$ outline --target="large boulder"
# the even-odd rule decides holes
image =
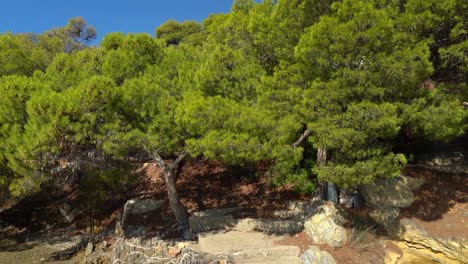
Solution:
[[[378,179],[371,183],[366,185],[362,186],[361,193],[367,203],[373,206],[380,207],[395,207],[402,208],[410,206],[414,202],[414,197],[413,193],[411,189],[401,178],[397,177],[398,178],[384,179]]]
[[[127,201],[124,207],[124,211],[123,215],[138,214],[142,214],[157,210],[162,207],[164,201],[150,198],[146,199],[132,199]]]
[[[398,224],[398,219],[400,208],[409,207],[415,200],[413,192],[424,184],[424,180],[405,176],[401,176],[396,178],[384,179],[378,179],[371,183],[360,187],[360,191],[369,208],[370,208],[369,215],[373,220],[387,228],[393,227]]]
[[[347,234],[346,230],[344,226],[345,220],[343,211],[336,207],[331,203],[326,203],[319,207],[316,212],[310,219],[305,222],[304,227],[307,234],[315,244],[327,244],[334,247],[342,247],[345,243],[347,239]]]
[[[151,220],[152,216],[159,213],[159,209],[163,206],[164,202],[165,201],[149,198],[145,199],[134,199],[128,200],[124,206],[121,221],[121,227],[125,235],[137,235],[146,231],[141,229],[143,228],[141,227],[146,226],[147,222]]]
[[[400,209],[396,207],[372,207],[369,212],[369,215],[375,222],[383,224],[384,226],[388,226],[391,224],[396,224],[399,216]]]
[[[335,260],[331,254],[325,251],[321,251],[318,247],[314,246],[312,246],[306,251],[305,251],[301,258],[304,264],[336,264]]]

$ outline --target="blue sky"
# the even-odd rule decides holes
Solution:
[[[147,32],[153,35],[156,27],[168,19],[182,20],[202,20],[212,13],[228,12],[233,0],[79,0],[75,1],[65,0],[2,0],[0,7],[0,32],[10,31],[14,33],[32,32],[39,33],[51,28],[65,25],[70,17],[82,16],[89,24],[94,25],[97,30],[99,39],[108,32],[114,32],[118,31],[127,33],[134,32]]]

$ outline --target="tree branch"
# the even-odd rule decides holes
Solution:
[[[310,135],[311,131],[308,129],[306,129],[302,134],[298,140],[294,143],[292,145],[293,148],[295,148],[302,144],[303,141]]]
[[[188,156],[188,153],[187,152],[183,152],[183,153],[179,155],[176,159],[177,160],[174,160],[170,166],[170,169],[175,169],[184,158]]]
[[[160,155],[156,150],[155,150],[151,152],[151,155],[158,166],[162,169],[164,169],[166,167],[166,163],[165,162]]]

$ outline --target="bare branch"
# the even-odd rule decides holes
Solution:
[[[166,167],[166,163],[165,162],[162,158],[158,152],[158,151],[155,150],[151,152],[151,155],[158,166],[162,169],[164,169]]]
[[[179,164],[182,160],[188,156],[188,153],[186,152],[184,152],[178,156],[170,166],[170,169],[175,169]]]
[[[308,129],[306,129],[302,134],[298,140],[294,143],[292,145],[293,148],[295,148],[302,144],[303,141],[310,135],[311,131]]]

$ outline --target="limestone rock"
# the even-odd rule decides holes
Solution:
[[[59,239],[58,240],[54,239],[51,240],[49,245],[55,252],[49,257],[48,261],[53,261],[64,260],[68,259],[81,249],[86,246],[88,241],[89,241],[89,237],[85,236],[77,236],[73,237],[70,237],[64,241]]]
[[[87,256],[93,253],[94,247],[92,242],[88,242],[87,247],[86,245],[85,256]]]
[[[129,200],[125,203],[124,208],[122,215],[121,221],[121,225],[117,231],[122,231],[126,235],[138,235],[147,231],[144,229],[145,223],[149,221],[151,214],[156,212],[163,206],[164,202],[163,200],[152,199],[150,198],[148,199],[133,199]],[[115,232],[118,233],[123,233],[121,232]]]
[[[463,153],[459,152],[455,152],[451,153],[440,153],[436,154],[431,158],[427,160],[424,161],[424,164],[430,166],[447,166],[461,164],[466,164],[465,159]]]
[[[312,246],[306,251],[304,253],[301,258],[304,264],[336,264],[336,262],[329,252],[325,252],[327,251],[322,251],[318,248],[316,246]]]
[[[69,204],[65,203],[64,204],[60,206],[59,210],[62,215],[63,216],[64,216],[70,212],[71,210],[71,206]]]
[[[136,264],[153,263],[157,264],[178,263],[190,264],[201,263],[216,263],[220,260],[229,259],[224,256],[213,255],[202,252],[197,252],[187,247],[189,245],[185,243],[174,243],[174,241],[165,241],[155,237],[156,238],[146,239],[134,238],[128,239],[122,238],[117,241],[113,251],[110,263],[129,263]]]
[[[234,225],[234,220],[232,215],[206,215],[204,216],[193,216],[189,217],[189,222],[190,228],[192,232],[196,233],[214,230],[220,230],[228,228]]]
[[[213,209],[209,209],[204,211],[194,212],[189,218],[189,223],[191,231],[195,233],[203,232],[213,230],[220,230],[229,228],[235,225],[235,221],[231,213],[240,210],[244,207],[231,207],[233,208]]]
[[[79,216],[82,214],[81,210],[80,210],[77,208],[72,209],[70,205],[65,203],[59,209],[60,212],[62,216],[63,216],[66,223],[73,223],[77,218]]]
[[[423,228],[419,226],[410,219],[402,219],[400,228],[396,231],[397,235],[400,239],[405,241],[413,245],[418,245],[422,248],[426,248],[434,252],[439,252],[450,258],[458,261],[461,263],[468,263],[468,242],[467,238],[461,238],[443,239],[430,234]]]
[[[157,210],[162,207],[164,201],[162,200],[153,199],[149,198],[150,199],[136,199],[128,200],[125,205],[124,208],[124,214],[122,215],[129,214],[142,214]]]
[[[414,196],[411,188],[402,181],[401,178],[394,178],[390,179],[377,179],[372,183],[362,186],[361,192],[366,202],[372,206],[381,207],[397,207],[402,208],[410,206],[414,200]]]
[[[403,184],[404,184],[409,187],[412,191],[414,191],[418,189],[423,185],[424,185],[425,181],[423,178],[418,178],[401,175],[400,177]]]
[[[387,264],[398,264],[399,259],[402,257],[403,253],[401,249],[396,245],[394,243],[388,242],[384,244],[385,250],[384,263]]]
[[[445,153],[441,153],[429,154],[422,158],[422,160],[419,164],[429,168],[435,170],[448,173],[468,173],[468,161],[465,157],[468,155],[465,151],[464,153],[460,152],[447,152]]]
[[[242,210],[243,208],[242,206],[238,206],[238,207],[225,208],[219,209],[209,209],[204,211],[194,212],[192,214],[193,216],[200,217],[214,215],[226,215],[231,214],[239,210]]]
[[[358,193],[357,192],[347,193],[343,191],[340,194],[339,200],[339,204],[342,205],[347,208],[361,208],[364,204],[364,200],[362,196]]]
[[[253,230],[262,231],[267,233],[278,234],[292,234],[300,232],[303,230],[303,225],[301,221],[289,220],[262,219],[255,219],[256,221],[255,229]]]
[[[383,226],[387,226],[395,224],[398,220],[400,209],[396,207],[373,207],[369,212],[369,216],[375,221],[378,223],[382,224]]]
[[[317,244],[327,244],[334,247],[339,247],[343,246],[346,241],[347,237],[346,229],[343,227],[345,220],[343,214],[341,210],[330,203],[327,203],[320,207],[319,207],[316,214],[312,216],[309,220],[305,222],[304,227],[306,232],[313,242]]]

